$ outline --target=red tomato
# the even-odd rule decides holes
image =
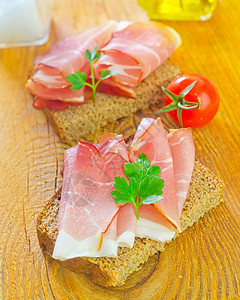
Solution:
[[[197,82],[190,92],[184,97],[185,100],[191,102],[198,102],[198,96],[201,100],[201,104],[199,109],[186,110],[182,109],[182,116],[183,126],[188,127],[192,127],[194,128],[203,126],[210,122],[213,118],[217,112],[219,107],[219,95],[216,88],[212,82],[203,76],[195,74],[188,74],[184,75],[181,75],[175,78],[169,85],[167,89],[171,92],[177,95],[188,86],[195,81]],[[176,110],[169,112],[170,116],[179,124],[179,121]],[[165,104],[166,106],[173,102],[166,94],[165,97]]]

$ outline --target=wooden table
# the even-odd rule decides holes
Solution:
[[[221,103],[218,114],[209,125],[193,131],[197,158],[218,175],[225,183],[225,203],[212,211],[167,247],[166,251],[159,256],[159,262],[155,266],[151,277],[136,287],[131,286],[113,289],[97,288],[86,275],[78,275],[71,273],[54,262],[46,260],[39,247],[36,232],[36,218],[44,204],[61,184],[60,170],[63,164],[63,152],[64,148],[42,111],[32,109],[32,99],[24,86],[33,65],[33,58],[47,49],[51,43],[58,39],[103,22],[109,19],[138,21],[147,19],[147,15],[137,4],[135,0],[70,0],[66,1],[58,0],[55,5],[50,41],[42,47],[31,47],[0,50],[0,132],[1,142],[0,149],[1,157],[0,164],[1,198],[0,207],[1,213],[0,226],[1,284],[1,299],[138,299],[238,299],[240,295],[240,187],[240,161],[239,157],[240,139],[240,58],[239,53],[240,31],[240,8],[237,0],[227,1],[221,0],[211,20],[207,22],[165,22],[177,30],[182,37],[183,44],[175,53],[172,58],[185,72],[200,73],[212,80],[220,91]]]

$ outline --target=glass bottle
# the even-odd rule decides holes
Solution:
[[[155,20],[199,20],[206,21],[211,17],[214,10],[216,6],[217,0],[138,0],[138,4],[147,11],[149,18]]]

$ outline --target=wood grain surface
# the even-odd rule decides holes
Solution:
[[[0,50],[0,175],[1,189],[0,214],[0,232],[1,286],[0,299],[161,299],[240,299],[240,166],[239,152],[240,144],[240,58],[239,53],[240,31],[240,8],[238,0],[226,1],[219,1],[212,19],[206,22],[164,22],[177,30],[182,37],[183,43],[171,58],[186,72],[200,73],[213,81],[220,92],[221,102],[218,114],[208,126],[193,130],[197,159],[207,166],[221,178],[225,184],[225,202],[212,211],[168,246],[162,254],[153,257],[143,270],[136,274],[123,287],[106,289],[93,284],[87,275],[78,275],[70,272],[51,260],[46,260],[39,247],[36,232],[36,218],[44,204],[61,184],[60,170],[63,164],[63,152],[67,147],[61,144],[58,137],[42,112],[32,109],[32,98],[25,88],[25,83],[31,71],[34,57],[43,52],[56,40],[75,33],[110,19],[139,21],[148,19],[146,13],[137,5],[136,0],[57,0],[55,4],[50,41],[42,47],[28,47]],[[133,122],[130,116],[120,124],[108,126],[105,130],[131,130]],[[178,126],[165,115],[164,120],[165,125],[171,127]],[[136,121],[142,115],[137,114]]]

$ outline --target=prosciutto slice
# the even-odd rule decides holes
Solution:
[[[136,234],[137,226],[137,222],[134,205],[130,203],[128,203],[120,207],[117,218],[117,237],[118,245],[124,247],[128,247],[132,248],[133,246]]]
[[[105,144],[98,146],[83,142],[79,142],[79,145],[66,152],[65,156],[64,179],[59,212],[58,226],[59,232],[54,250],[53,257],[59,259],[66,259],[78,256],[109,256],[116,255],[118,246],[117,237],[117,215],[119,207],[113,200],[111,193],[113,189],[114,177],[122,175],[125,161],[123,157],[114,151],[111,144],[107,151]],[[104,147],[104,153],[100,150]],[[68,245],[66,247],[66,240]]]
[[[49,51],[43,54],[35,59],[35,65],[39,66],[44,65],[48,67],[57,69],[64,77],[81,69],[85,65],[86,61],[84,54],[87,49],[91,51],[97,44],[100,48],[110,40],[112,32],[117,28],[117,22],[113,21],[109,21],[99,26],[88,30],[87,30],[80,34],[70,37],[58,42],[51,46]]]
[[[27,83],[27,87],[30,92],[35,95],[36,95],[36,97],[48,100],[62,100],[65,102],[71,102],[83,103],[84,101],[84,91],[83,89],[79,90],[72,90],[70,86],[63,88],[58,89],[54,88],[47,88],[41,85],[36,83],[31,79],[29,79]]]
[[[59,212],[58,227],[59,232],[52,257],[62,260],[80,256],[96,257],[107,256],[116,256],[118,247],[132,247],[136,237],[149,238],[163,242],[171,240],[180,226],[180,218],[184,202],[186,198],[193,169],[195,152],[190,129],[171,130],[169,134],[164,128],[160,119],[144,118],[140,124],[128,151],[122,135],[108,134],[99,138],[99,144],[91,144],[82,142],[65,152],[64,178]],[[151,165],[158,165],[161,170],[160,176],[164,179],[163,198],[151,205],[140,205],[139,210],[139,220],[137,220],[134,205],[130,203],[117,205],[111,196],[115,176],[124,176],[124,166],[127,161],[134,162],[142,151],[151,161]]]
[[[35,65],[37,72],[29,80],[27,84],[28,90],[35,96],[34,107],[38,109],[47,108],[58,110],[62,110],[67,108],[74,103],[73,105],[86,103],[85,88],[84,86],[80,91],[73,91],[66,78],[66,76],[77,71],[77,70],[85,73],[89,78],[90,74],[90,67],[85,57],[85,52],[88,48],[90,51],[97,45],[102,48],[110,39],[112,33],[117,27],[117,22],[113,21],[109,21],[97,27],[88,30],[78,35],[70,37],[51,46],[49,51],[41,55],[35,59]],[[68,103],[61,104],[59,101]],[[58,101],[55,103],[52,101]]]
[[[171,240],[175,234],[176,230],[172,225],[164,216],[161,212],[161,215],[157,209],[156,209],[154,205],[141,205],[139,208],[139,220],[137,220],[136,232],[136,236],[139,237],[144,238],[148,238],[159,241],[163,242]]]
[[[161,65],[165,60],[171,56],[174,51],[181,43],[180,36],[171,28],[162,24],[153,22],[149,22],[145,23],[135,23],[130,25],[121,31],[113,33],[113,38],[100,50],[105,53],[95,65],[95,71],[99,78],[102,67],[112,71],[118,70],[118,74],[106,80],[104,83],[111,87],[109,89],[109,93],[117,93],[112,87],[117,85],[119,93],[121,95],[121,87],[124,93],[127,87],[132,88],[132,96],[137,85],[153,71]],[[99,89],[107,92],[106,86],[100,85]]]
[[[31,78],[31,80],[35,83],[47,88],[54,89],[58,89],[67,87],[69,84],[69,82],[60,74],[58,70],[54,68],[50,68],[43,66],[41,66],[41,68],[37,70],[37,72]]]
[[[104,51],[104,48],[100,50],[106,53],[99,59],[97,64],[95,64],[95,71],[96,77],[100,77],[100,73],[102,69],[107,69],[114,72],[117,72],[117,76],[114,76],[111,81],[110,78],[104,80],[104,84],[111,85],[109,86],[114,86],[114,82],[123,85],[127,86],[134,87],[140,83],[140,79],[143,73],[142,68],[138,62],[133,58],[127,54],[120,51],[114,50]],[[107,47],[110,49],[112,41],[110,41]]]
[[[176,228],[180,229],[180,222],[178,210],[178,206],[176,196],[176,192],[174,172],[173,161],[169,144],[168,142],[167,133],[163,126],[160,117],[156,120],[148,118],[142,120],[131,145],[129,150],[129,154],[131,162],[136,161],[138,156],[141,152],[145,153],[150,160],[152,164],[160,167],[161,171],[160,177],[164,179],[163,198],[162,200],[155,202],[155,208],[162,212],[165,216]]]
[[[171,130],[169,135],[168,133],[168,139],[173,159],[173,163],[175,176],[176,190],[179,217],[181,216],[183,205],[186,199],[193,170],[194,165],[195,153],[195,149],[192,137],[192,133],[190,128],[183,128],[185,129]]]
[[[124,159],[127,161],[129,160],[127,146],[123,137],[120,133],[120,135],[110,133],[102,136],[98,138],[99,144],[100,145],[96,145],[96,146],[101,154],[102,155],[103,155],[108,152],[117,153]]]
[[[85,52],[87,49],[91,51],[96,45],[104,54],[94,65],[94,71],[97,81],[101,76],[101,70],[117,71],[117,75],[104,80],[98,85],[97,90],[110,94],[134,98],[134,92],[139,83],[166,60],[180,44],[181,40],[178,34],[171,28],[161,24],[153,22],[141,23],[136,23],[108,21],[100,26],[90,29],[78,35],[67,38],[52,45],[49,50],[36,58],[34,62],[36,70],[35,75],[31,77],[27,84],[27,88],[35,96],[34,107],[38,109],[47,108],[58,110],[62,110],[67,108],[72,105],[77,105],[85,104],[88,99],[84,87],[79,91],[72,91],[68,82],[66,76],[77,71],[81,71],[87,75],[87,80],[91,80],[90,67],[85,57]]]
[[[66,102],[59,100],[47,100],[43,98],[35,97],[33,104],[33,107],[40,110],[43,109],[47,108],[52,109],[56,111],[59,111],[64,110],[71,106],[79,105],[79,103],[77,102]],[[84,104],[85,102],[85,101],[81,103]]]

